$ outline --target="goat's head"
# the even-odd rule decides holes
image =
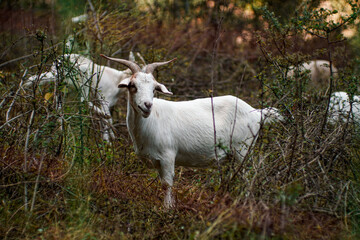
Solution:
[[[121,81],[118,86],[120,88],[128,88],[130,100],[129,98],[130,103],[134,110],[141,113],[144,118],[149,117],[152,109],[153,101],[154,94],[155,90],[163,94],[172,95],[172,93],[162,84],[158,83],[155,79],[153,75],[153,71],[158,67],[169,63],[175,60],[176,58],[169,61],[163,62],[157,62],[144,66],[142,70],[135,62],[122,59],[111,58],[101,54],[101,56],[105,58],[122,64],[129,68],[132,72],[132,76]]]

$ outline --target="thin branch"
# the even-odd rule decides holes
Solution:
[[[9,123],[17,119],[18,118],[23,116],[29,113],[30,112],[32,111],[30,110],[17,116],[12,118],[12,119],[9,120],[4,123],[4,124],[0,126],[0,131],[3,127],[7,126],[10,126]]]
[[[34,56],[34,54],[30,54],[20,57],[4,62],[0,64],[0,68],[8,64],[21,60]],[[43,50],[43,52],[45,52],[51,50],[60,45],[64,43],[62,42],[60,42],[50,47]],[[84,28],[80,30],[74,35],[77,36],[81,33],[87,29],[85,28]]]
[[[214,144],[214,149],[215,157],[221,177],[221,181],[223,177],[218,157],[217,148],[216,130],[215,117],[215,112],[213,99],[214,91],[214,83],[215,63],[216,55],[218,44],[221,38],[221,26],[223,18],[223,16],[221,16],[218,23],[216,31],[217,37],[213,46],[212,57],[212,58],[211,84],[212,89],[211,90],[211,102],[212,116],[213,124]]]
[[[42,167],[44,158],[44,152],[43,150],[41,156],[40,165],[38,171],[37,177],[36,178],[34,190],[32,200],[30,211],[31,213],[33,210],[35,205],[35,201],[38,187],[39,183],[39,180]]]
[[[6,124],[11,127],[11,125],[9,123],[10,113],[15,102],[18,96],[23,84],[25,76],[26,76],[28,70],[26,69],[24,72],[24,73],[19,84],[19,86],[14,96],[13,100],[10,105],[9,108],[6,113]]]
[[[28,155],[28,151],[29,139],[31,130],[31,126],[32,126],[35,113],[35,109],[33,109],[31,113],[31,114],[28,125],[27,130],[25,143],[24,158],[24,173],[26,178],[27,172],[28,168],[27,170],[28,158],[27,160]],[[27,183],[24,183],[24,201],[25,211],[29,210],[28,209],[28,196]]]
[[[91,1],[92,0],[88,0],[89,5],[93,15],[93,19],[94,23],[93,24],[95,25],[97,32],[97,36],[98,40],[102,43],[103,42],[101,29],[99,25],[99,20],[98,20],[95,8]]]

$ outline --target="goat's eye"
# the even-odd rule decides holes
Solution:
[[[133,93],[136,93],[137,92],[137,88],[136,88],[135,84],[131,83],[128,85],[128,90]]]

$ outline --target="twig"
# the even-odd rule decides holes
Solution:
[[[30,54],[20,57],[4,62],[0,64],[0,68],[10,63],[11,63],[28,58],[34,56],[34,54]],[[43,52],[45,52],[51,50],[56,47],[64,43],[62,42],[60,42],[50,47],[43,50]],[[80,30],[76,33],[75,32],[75,36],[77,36],[81,33],[87,29],[85,28],[84,28]]]
[[[211,78],[211,103],[212,115],[213,123],[214,143],[214,147],[215,159],[217,163],[219,172],[221,177],[221,180],[223,180],[222,172],[220,167],[219,158],[218,160],[217,146],[216,131],[215,116],[215,112],[213,99],[214,91],[214,81],[215,65],[216,53],[219,41],[220,41],[221,37],[221,26],[223,18],[223,16],[221,16],[218,23],[216,31],[217,35],[217,38],[213,46],[212,56],[211,67],[212,65]]]
[[[95,26],[97,31],[97,36],[98,40],[102,43],[103,42],[101,34],[102,34],[101,29],[99,25],[99,20],[98,22],[97,17],[94,5],[92,4],[91,0],[88,0],[89,5],[93,15],[94,23]]]
[[[74,164],[76,156],[76,149],[75,147],[74,151],[71,161],[70,167],[68,169],[65,173],[51,180],[61,180],[59,179],[66,177],[64,176],[68,175]],[[76,144],[75,138],[74,131],[72,131],[70,124],[68,124],[69,132],[72,136],[73,142],[74,147]],[[62,120],[64,120],[63,118]]]
[[[146,66],[146,62],[142,56],[138,51],[137,54],[137,55],[143,63],[144,66]]]
[[[291,145],[292,145],[291,153],[290,158],[290,162],[287,174],[286,181],[288,181],[290,177],[290,174],[292,169],[293,161],[295,160],[293,160],[295,152],[296,147],[297,145],[298,133],[297,129],[295,129],[295,133],[294,140]]]
[[[255,136],[253,133],[253,137],[252,141],[248,147],[247,151],[240,165],[234,173],[230,180],[231,182],[235,177],[238,173],[239,173],[247,159],[248,159],[252,148],[255,144],[257,138],[261,128],[262,128],[262,125],[260,125],[260,128],[257,134]]]
[[[41,170],[42,168],[44,157],[44,152],[43,150],[41,156],[40,165],[38,171],[38,173],[36,179],[33,195],[30,211],[31,212],[33,211],[35,203],[36,196],[39,183],[39,179]]]
[[[28,150],[29,140],[31,129],[31,128],[33,121],[35,113],[35,109],[33,109],[31,113],[31,114],[28,125],[27,130],[25,143],[24,162],[24,172],[26,178],[27,170],[27,156]],[[28,208],[27,207],[28,203],[27,194],[28,194],[27,189],[27,184],[25,181],[24,186],[24,198],[25,210],[26,212]]]
[[[219,159],[218,161],[217,147],[216,132],[215,116],[214,109],[213,97],[211,94],[210,98],[211,98],[212,115],[213,123],[213,127],[214,143],[214,148],[215,158],[218,165],[220,171]]]
[[[238,98],[236,98],[235,112],[234,123],[233,121],[233,126],[230,137],[230,147],[229,147],[232,152],[232,140],[235,128],[236,123],[237,111],[238,102]],[[246,68],[246,64],[243,71],[242,78],[240,80],[239,87],[241,87],[244,77]]]
[[[4,126],[9,125],[9,123],[17,119],[18,118],[23,116],[29,113],[30,112],[32,111],[30,110],[17,116],[9,120],[2,125],[0,127],[0,131]]]
[[[8,92],[4,93],[2,97],[3,97],[3,99],[0,104],[0,110],[2,107],[5,103],[8,96],[11,92],[12,91],[6,91]]]
[[[22,85],[24,81],[24,79],[26,75],[28,70],[26,69],[24,72],[24,73],[19,84],[19,86],[10,105],[9,108],[6,113],[6,124],[11,127],[11,125],[9,123],[9,119],[10,113],[15,102],[18,96],[21,89],[22,89]]]
[[[239,98],[236,98],[235,111],[234,109],[235,113],[234,119],[233,126],[230,136],[230,145],[229,147],[232,152],[232,140],[235,128],[237,115],[238,99]]]
[[[0,68],[10,63],[11,63],[21,60],[25,59],[34,55],[35,54],[29,54],[27,55],[13,59],[0,64]]]
[[[332,58],[330,46],[330,42],[329,37],[330,39],[329,33],[327,33],[327,49],[330,66],[330,74],[329,91],[327,100],[327,104],[325,112],[323,119],[323,121],[320,132],[320,135],[323,135],[324,130],[326,125],[329,111],[331,98],[332,93],[333,89],[333,75],[332,62]]]

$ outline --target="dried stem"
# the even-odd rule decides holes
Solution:
[[[35,183],[33,195],[31,205],[30,212],[32,212],[34,208],[35,204],[36,196],[39,183],[39,180],[42,167],[44,158],[44,154],[45,154],[43,150],[41,156],[40,165],[38,171],[38,172]]]
[[[23,82],[28,70],[26,69],[23,74],[23,75],[19,84],[19,86],[17,90],[9,107],[6,113],[6,122],[5,124],[9,126],[10,127],[12,126],[9,124],[10,118],[10,114],[13,107],[17,98],[19,95],[19,93],[22,88]]]
[[[33,109],[28,123],[26,136],[25,140],[24,159],[24,171],[25,177],[26,177],[28,169],[28,155],[29,139],[31,131],[31,127],[33,123],[35,114],[35,109]],[[24,203],[25,209],[27,212],[28,198],[28,193],[27,184],[25,181],[24,186]]]

